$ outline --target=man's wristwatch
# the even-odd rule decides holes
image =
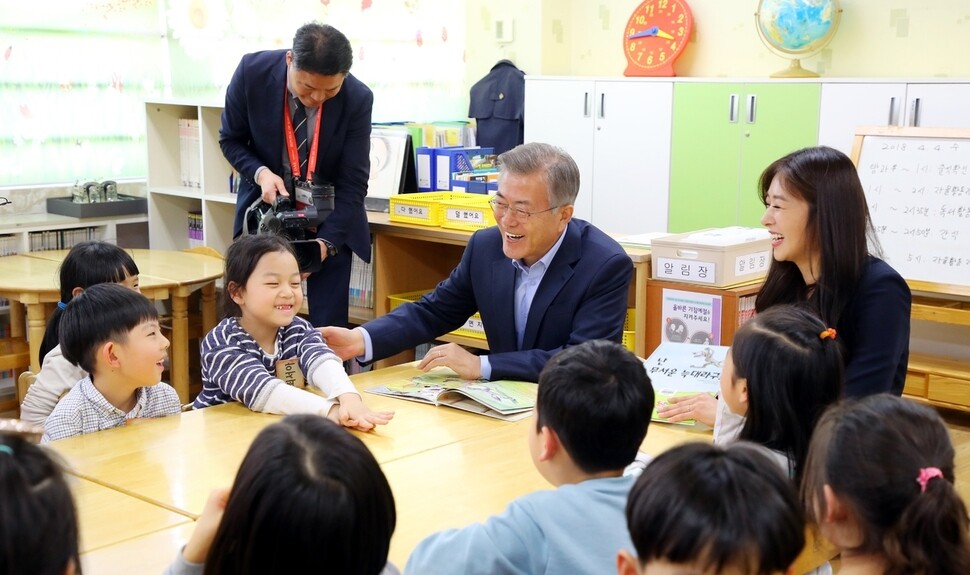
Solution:
[[[320,241],[326,246],[327,252],[327,256],[330,257],[337,255],[338,251],[337,247],[332,244],[332,243],[325,239],[319,238]]]

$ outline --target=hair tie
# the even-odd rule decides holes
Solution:
[[[915,481],[921,486],[921,493],[925,493],[929,480],[936,478],[945,478],[942,472],[939,468],[933,467],[928,467],[926,468],[920,468],[918,477]]]
[[[58,303],[57,301],[57,307],[62,310],[66,310],[67,306],[67,304],[63,302],[59,301]]]
[[[819,338],[823,340],[830,339],[835,340],[837,332],[834,328],[828,328],[819,333]]]
[[[5,445],[0,445],[0,452],[9,454],[11,456],[15,455],[14,454],[13,448],[8,445],[3,444]]]

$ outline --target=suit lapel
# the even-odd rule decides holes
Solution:
[[[321,174],[324,170],[323,163],[323,157],[330,151],[326,149],[326,142],[332,142],[339,122],[339,118],[342,116],[346,93],[342,89],[336,97],[326,101],[322,106],[322,114],[320,129],[321,133],[319,142],[317,172]]]
[[[502,341],[511,342],[507,349],[515,349],[516,340],[515,325],[514,288],[516,271],[511,261],[503,256],[492,263],[492,304],[495,310],[500,310],[502,319],[496,326],[500,331],[498,335]],[[495,348],[501,348],[497,344]]]
[[[266,132],[275,134],[272,157],[281,164],[276,173],[282,175],[286,166],[282,165],[284,154],[284,132],[282,116],[284,112],[284,105],[288,105],[288,93],[286,85],[286,63],[284,50],[280,65],[272,67],[271,80],[268,85],[269,91],[268,96],[270,105],[269,117],[263,119],[269,127]]]
[[[565,237],[550,266],[544,275],[539,285],[530,307],[525,332],[523,338],[523,349],[531,349],[535,347],[541,320],[545,316],[548,309],[559,293],[573,275],[574,265],[581,255],[581,244],[579,231],[577,226],[570,222],[567,229]]]

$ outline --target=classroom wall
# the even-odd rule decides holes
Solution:
[[[528,73],[550,75],[621,76],[625,66],[620,35],[638,0],[467,0],[468,38],[467,78],[480,78],[499,58],[510,58]],[[828,77],[970,77],[970,3],[965,0],[842,0],[842,22],[832,42],[819,55],[803,60],[802,66]],[[693,38],[675,66],[679,76],[714,77],[764,77],[788,66],[787,60],[773,54],[763,45],[756,30],[754,16],[758,0],[688,0],[695,22]],[[511,19],[517,36],[511,44],[496,44],[490,34],[496,18]],[[538,39],[538,53],[532,52]]]

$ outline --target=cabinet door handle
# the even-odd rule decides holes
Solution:
[[[737,123],[738,119],[738,114],[739,98],[738,94],[731,94],[729,98],[729,123]]]
[[[590,117],[590,96],[589,92],[585,92],[584,95],[583,113],[583,117],[588,118]]]
[[[920,114],[921,110],[920,99],[918,97],[913,99],[911,110],[910,126],[915,127],[920,126]]]
[[[601,119],[605,118],[605,93],[600,93],[600,99],[599,112],[598,117]]]
[[[746,120],[748,124],[754,124],[756,120],[756,104],[757,96],[753,94],[749,94],[747,98],[747,111]]]
[[[896,110],[896,98],[891,96],[889,106],[889,114],[888,118],[887,125],[892,126],[896,125],[897,120],[895,112]]]

